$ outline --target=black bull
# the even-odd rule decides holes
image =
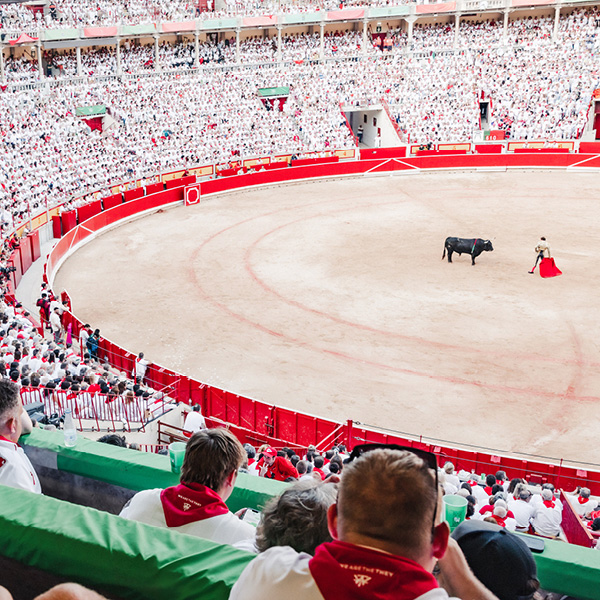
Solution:
[[[493,251],[492,241],[475,238],[468,239],[453,237],[448,237],[445,241],[442,259],[443,261],[448,251],[448,262],[452,263],[452,254],[455,252],[461,255],[462,253],[471,254],[472,265],[475,265],[475,258],[479,256],[483,251]]]

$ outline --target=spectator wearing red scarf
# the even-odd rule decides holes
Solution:
[[[306,553],[299,553],[289,547],[273,547],[262,553],[248,565],[231,591],[230,600],[263,600],[267,598],[283,598],[287,600],[363,600],[372,599],[416,600],[423,597],[429,600],[447,600],[448,592],[466,599],[492,600],[496,598],[472,574],[456,542],[449,543],[449,530],[446,523],[433,523],[436,506],[438,517],[441,511],[441,495],[435,487],[435,480],[427,464],[413,453],[386,448],[370,450],[345,466],[336,503],[328,510],[328,527],[333,540],[317,546],[314,557]],[[439,577],[445,590],[431,573],[437,562],[440,569]]]
[[[583,517],[590,514],[597,508],[598,504],[596,500],[592,498],[590,489],[585,487],[580,489],[578,497],[569,495],[569,499],[574,510],[579,516]]]
[[[562,520],[562,505],[559,505],[554,499],[553,492],[549,489],[544,489],[541,494],[542,504],[537,507],[531,522],[535,533],[547,537],[557,537],[560,533],[560,527]]]
[[[277,451],[273,448],[269,446],[262,451],[263,457],[258,462],[259,475],[263,477],[280,481],[285,481],[290,478],[300,478],[296,469],[286,458],[277,455]]]
[[[170,488],[145,490],[138,493],[128,502],[120,513],[121,517],[161,527],[168,527],[179,532],[197,536],[219,543],[231,544],[253,538],[256,529],[230,512],[225,504],[234,488],[238,470],[246,459],[246,453],[237,438],[230,431],[220,428],[202,430],[194,434],[187,443],[183,465],[181,469],[181,484]]]

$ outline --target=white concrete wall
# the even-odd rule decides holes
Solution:
[[[368,147],[394,147],[402,145],[402,143],[396,132],[394,127],[383,107],[375,106],[367,110],[345,111],[353,131],[356,135],[360,124],[363,126],[363,136],[362,143]]]

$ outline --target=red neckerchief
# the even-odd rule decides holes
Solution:
[[[580,504],[584,504],[588,502],[589,500],[589,498],[583,498],[580,496],[579,495],[578,500]]]
[[[195,483],[187,483],[167,488],[162,491],[160,496],[166,523],[168,527],[177,527],[194,522],[225,514],[229,512],[227,507],[219,495],[211,489],[203,485]]]
[[[499,526],[504,527],[506,527],[505,518],[502,518],[497,515],[492,515],[492,516]]]
[[[314,472],[318,473],[321,478],[321,480],[324,480],[325,478],[325,474],[323,470],[319,468],[314,467],[313,470]]]
[[[555,502],[551,500],[543,500],[543,504],[548,508],[554,508],[555,506]]]
[[[13,441],[9,439],[4,436],[0,435],[0,440],[9,442],[13,444],[18,447],[19,445],[18,443],[14,442]]]
[[[396,600],[412,600],[438,587],[435,577],[414,561],[401,557],[337,540],[322,544],[316,549],[315,556],[309,562],[310,572],[325,600],[335,600],[342,598],[357,600],[377,598],[379,600],[391,599]]]

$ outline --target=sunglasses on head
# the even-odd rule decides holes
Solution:
[[[438,468],[436,455],[431,452],[415,448],[393,444],[371,443],[369,444],[363,444],[355,446],[352,451],[349,460],[351,462],[364,454],[377,449],[386,449],[410,452],[423,460],[428,467],[434,471],[435,479],[435,500],[432,527],[432,534],[435,529],[436,524],[438,497],[439,492],[438,483]]]

